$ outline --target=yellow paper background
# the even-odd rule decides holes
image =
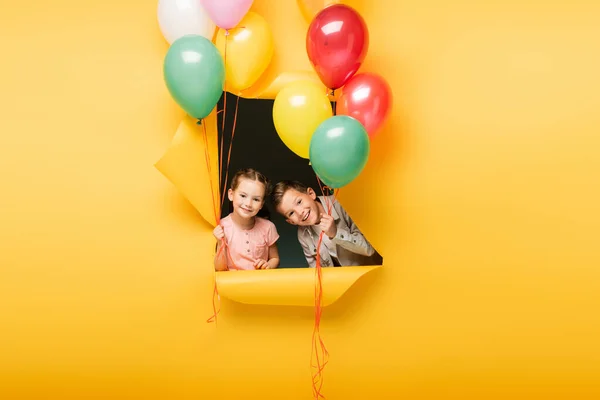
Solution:
[[[216,226],[216,220],[220,213],[221,202],[219,182],[220,169],[227,168],[219,162],[217,121],[215,108],[211,114],[201,122],[186,115],[181,122],[167,151],[155,165],[157,169],[171,181],[180,192],[196,209],[205,220],[212,226]]]
[[[370,25],[372,43],[364,70],[381,72],[393,87],[396,104],[387,127],[374,143],[366,172],[340,195],[347,209],[365,230],[376,233],[371,239],[385,257],[386,266],[367,275],[326,311],[321,329],[332,358],[325,371],[325,393],[330,399],[397,398],[420,399],[592,399],[600,397],[600,323],[596,315],[600,305],[599,209],[600,87],[600,6],[590,2],[383,2],[352,1]],[[156,24],[156,3],[143,1],[119,2],[58,0],[3,4],[0,28],[3,56],[0,66],[0,167],[2,179],[0,198],[0,399],[308,399],[311,395],[309,362],[313,315],[310,308],[253,306],[224,301],[218,327],[204,323],[211,313],[210,227],[153,165],[163,155],[184,115],[170,99],[162,81],[162,60],[167,50]],[[286,5],[277,3],[286,17],[297,18]]]

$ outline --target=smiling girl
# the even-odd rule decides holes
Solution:
[[[253,169],[242,169],[233,176],[227,195],[233,206],[233,212],[221,220],[220,224],[214,229],[213,233],[218,242],[217,251],[214,261],[215,271],[238,270],[271,269],[277,268],[279,264],[279,256],[276,243],[279,238],[275,225],[271,221],[257,216],[258,212],[263,208],[265,199],[269,191],[269,181],[264,175]]]

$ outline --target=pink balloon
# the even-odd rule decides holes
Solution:
[[[215,24],[222,29],[228,30],[236,27],[248,12],[252,6],[253,0],[201,0],[201,3],[207,13]]]

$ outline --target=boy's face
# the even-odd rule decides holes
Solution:
[[[277,211],[285,217],[287,222],[294,225],[304,226],[315,225],[320,222],[320,213],[318,205],[316,201],[316,194],[310,187],[305,194],[292,189],[286,191],[282,198],[281,202],[277,208]]]

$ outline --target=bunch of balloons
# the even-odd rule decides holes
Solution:
[[[233,93],[240,92],[250,87],[260,78],[271,62],[274,47],[272,34],[266,21],[262,16],[249,11],[254,0],[158,0],[158,19],[160,30],[170,46],[164,61],[163,71],[166,85],[172,97],[183,110],[192,117],[202,119],[211,113],[226,88]]]
[[[322,9],[310,23],[306,39],[306,47],[309,58],[322,83],[334,94],[335,90],[342,89],[337,102],[335,116],[327,93],[318,84],[310,82],[296,82],[285,87],[276,97],[273,112],[275,127],[282,141],[295,153],[301,157],[310,159],[311,164],[318,177],[331,188],[340,188],[354,180],[363,170],[369,157],[370,140],[375,137],[389,114],[392,104],[392,91],[385,79],[374,73],[357,73],[365,58],[369,47],[369,32],[364,20],[357,11],[347,5],[335,4]]]

